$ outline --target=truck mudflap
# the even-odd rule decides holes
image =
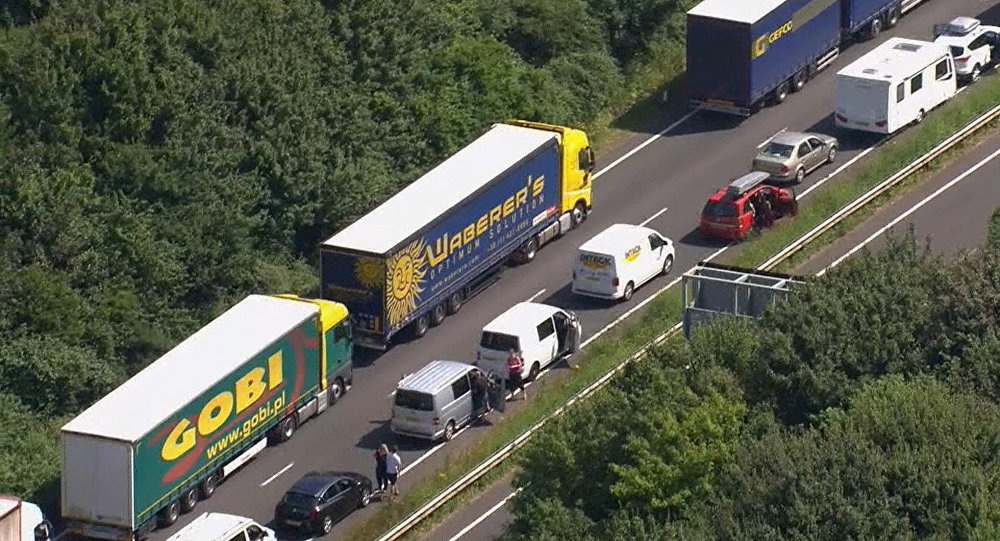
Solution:
[[[750,108],[740,107],[730,102],[718,100],[703,100],[693,99],[689,101],[691,107],[698,110],[704,110],[729,114],[746,117],[752,116]]]

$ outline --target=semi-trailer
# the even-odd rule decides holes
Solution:
[[[351,329],[346,307],[332,301],[287,296],[250,295],[206,325],[62,427],[61,434],[61,512],[70,532],[94,538],[131,541],[145,538],[157,525],[166,526],[176,521],[180,513],[192,510],[200,499],[211,497],[220,481],[260,452],[269,443],[280,443],[290,438],[300,423],[321,412],[337,400],[352,382]]]
[[[595,159],[586,134],[578,129],[520,121],[498,124],[360,219],[322,243],[320,257],[322,297],[344,303],[351,312],[356,345],[385,350],[395,334],[408,327],[414,337],[424,336],[428,329],[458,311],[465,300],[493,282],[509,258],[530,263],[540,246],[578,226],[592,210],[591,177]]]
[[[792,92],[802,89],[806,82],[836,59],[842,47],[856,38],[877,35],[882,29],[894,26],[902,13],[914,8],[924,0],[758,0],[751,2],[743,0],[705,0],[687,12],[686,63],[686,85],[691,107],[748,117],[767,104],[780,104]]]

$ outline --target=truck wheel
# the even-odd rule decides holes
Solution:
[[[444,320],[446,316],[446,308],[444,303],[440,303],[435,306],[431,309],[430,316],[430,326],[437,326],[441,324]]]
[[[201,499],[206,500],[210,498],[214,493],[218,485],[219,480],[219,476],[218,472],[213,472],[199,483],[199,488]]]
[[[629,301],[634,293],[634,285],[631,281],[626,284],[623,294],[623,298],[622,296],[623,301]]]
[[[173,525],[178,519],[180,512],[180,503],[176,500],[172,500],[167,506],[160,510],[157,515],[157,519],[159,527],[167,527]]]
[[[533,261],[537,253],[538,243],[534,236],[526,240],[522,248],[522,259],[524,263],[529,263]]]
[[[295,415],[290,415],[280,421],[277,427],[277,439],[279,443],[287,442],[293,435],[296,429]]]
[[[578,202],[574,207],[571,214],[572,223],[571,228],[575,229],[577,227],[585,221],[587,216],[586,210],[582,202]]]
[[[331,405],[336,403],[343,395],[345,391],[345,387],[344,383],[342,379],[338,377],[332,383],[328,395],[328,404]]]
[[[423,314],[411,323],[411,333],[414,338],[421,338],[426,334],[430,326],[429,315],[427,314]]]
[[[792,81],[792,91],[797,92],[801,90],[805,85],[807,78],[806,68],[798,72],[793,76]]]
[[[179,499],[180,503],[180,509],[182,513],[188,513],[194,509],[198,501],[199,492],[197,487],[192,487],[182,492]]]
[[[463,297],[461,291],[457,291],[449,296],[447,303],[447,311],[450,316],[458,312],[462,305],[463,301]]]
[[[789,87],[788,82],[782,82],[775,90],[773,96],[774,103],[777,105],[783,103],[787,97],[789,92]]]
[[[869,39],[873,39],[877,37],[880,33],[882,29],[882,21],[881,16],[876,16],[870,24],[868,34]]]
[[[893,6],[890,10],[887,20],[886,27],[888,28],[892,28],[896,26],[901,16],[900,12],[900,8],[897,6]]]
[[[663,265],[662,274],[666,275],[670,273],[672,269],[674,257],[669,255],[665,260]]]

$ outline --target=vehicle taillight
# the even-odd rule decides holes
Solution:
[[[967,62],[970,58],[971,55],[967,55],[967,56],[957,58],[955,62],[961,64]]]
[[[790,171],[788,167],[784,165],[782,165],[779,170],[779,174],[783,175],[787,175],[789,172]]]
[[[886,120],[884,120],[875,122],[875,123],[876,126],[881,128],[886,126],[887,122]]]
[[[313,508],[308,512],[307,517],[309,519],[313,519],[317,517],[318,515],[318,509]]]
[[[835,114],[836,119],[842,122],[846,122],[848,119],[844,116],[838,113]]]
[[[432,419],[432,424],[436,426],[437,425],[438,425],[440,420],[438,419],[440,418],[436,417]]]
[[[611,282],[611,284],[613,287],[617,287],[619,284],[619,279],[618,277],[614,277]]]

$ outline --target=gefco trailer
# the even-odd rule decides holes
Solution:
[[[156,525],[165,526],[175,522],[180,512],[192,510],[199,499],[211,497],[220,481],[262,450],[268,444],[288,440],[301,422],[327,408],[351,382],[351,331],[347,309],[339,303],[288,296],[252,295],[241,301],[66,424],[61,431],[61,511],[70,532],[93,538],[116,540],[144,539]]]
[[[767,104],[781,104],[791,92],[801,90],[809,79],[834,62],[843,46],[860,37],[874,37],[883,29],[895,26],[900,16],[920,4],[921,0],[704,0],[687,13],[687,88],[691,107],[748,117]]]
[[[517,120],[495,126],[378,207],[324,242],[321,247],[322,297],[346,304],[353,319],[355,345],[385,350],[394,335],[409,325],[415,338],[458,311],[466,299],[491,283],[512,254],[522,262],[531,262],[538,248],[580,224],[592,209],[591,176],[595,159],[584,131]]]

